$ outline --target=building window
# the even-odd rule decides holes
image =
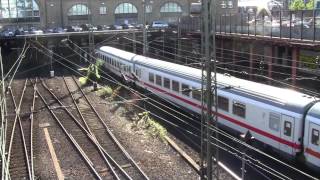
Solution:
[[[225,9],[226,7],[227,9],[227,5],[226,1],[221,1],[221,8]]]
[[[192,87],[192,97],[196,100],[201,101],[201,91],[198,89],[194,87]]]
[[[121,4],[120,4],[116,7],[115,12],[115,14],[127,14],[134,13],[138,13],[137,9],[133,4],[129,3],[123,3]]]
[[[179,82],[172,80],[172,90],[178,92],[180,92],[180,86]]]
[[[107,7],[106,6],[102,6],[102,8],[101,6],[99,11],[100,15],[108,14],[107,13]]]
[[[190,95],[190,90],[189,86],[190,85],[182,84],[182,94],[189,97]]]
[[[279,132],[280,128],[280,115],[275,113],[270,113],[269,118],[269,128],[277,132]]]
[[[174,2],[170,2],[166,3],[161,7],[160,12],[163,13],[175,13],[179,12],[178,13],[182,12],[182,9],[180,5]]]
[[[233,9],[233,1],[228,1],[227,7],[231,9],[232,7]]]
[[[68,14],[68,16],[82,15],[86,15],[90,14],[89,10],[87,6],[88,5],[82,4],[77,4],[73,6],[69,9]]]
[[[39,7],[35,0],[4,0],[0,1],[0,18],[13,18],[32,17],[39,17]]]
[[[153,73],[149,73],[149,82],[155,83],[154,82],[154,74]]]
[[[221,96],[218,96],[218,108],[223,110],[227,112],[229,111],[229,99]]]
[[[312,133],[311,140],[312,144],[313,144],[317,146],[319,145],[319,131],[320,130],[312,129]]]
[[[147,5],[146,8],[146,13],[152,13],[152,5]]]
[[[164,86],[165,88],[170,89],[170,79],[166,78],[164,78]]]
[[[246,116],[246,105],[242,103],[235,101],[233,103],[233,114],[243,118],[247,117]]]
[[[160,75],[156,75],[156,84],[160,86],[162,86],[162,77]]]

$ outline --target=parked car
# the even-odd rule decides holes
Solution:
[[[110,25],[109,28],[109,30],[121,30],[124,28],[122,26],[118,25]]]
[[[11,29],[5,29],[1,32],[1,36],[4,37],[13,37],[15,34],[15,30]]]
[[[123,30],[124,29],[134,29],[135,27],[133,25],[129,24],[121,24]]]
[[[31,28],[30,32],[29,30],[30,34],[35,34],[39,35],[44,33],[43,30],[42,30],[39,28]]]
[[[81,32],[82,30],[83,29],[79,26],[72,26],[72,28],[73,28],[75,32]]]
[[[152,26],[152,28],[159,29],[168,28],[169,26],[169,24],[165,21],[153,21]]]
[[[53,29],[53,33],[63,33],[66,31],[61,27],[57,27]]]
[[[66,26],[64,29],[65,32],[75,32],[75,31],[72,26]]]

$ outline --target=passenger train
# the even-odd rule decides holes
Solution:
[[[302,155],[305,164],[317,169],[320,167],[320,103],[318,99],[296,91],[288,89],[280,88],[241,79],[224,74],[217,74],[218,90],[217,88],[218,106],[218,121],[222,126],[227,127],[235,132],[243,134],[250,132],[255,139],[291,158]],[[113,73],[129,82],[154,93],[161,97],[171,101],[180,106],[197,113],[201,113],[201,79],[202,70],[146,57],[107,46],[103,46],[96,50],[96,54],[97,58],[105,62],[105,67]]]

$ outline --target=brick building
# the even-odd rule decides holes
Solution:
[[[191,7],[193,3],[202,2],[198,0],[0,0],[0,22],[2,26],[9,25],[16,25],[23,26],[23,24],[43,27],[63,27],[69,25],[91,24],[98,25],[120,24],[125,22],[132,23],[143,23],[143,3],[146,2],[147,21],[151,22],[155,20],[165,20],[171,22],[177,21],[180,16],[189,16]],[[236,10],[236,0],[218,0],[217,2],[221,10],[225,11]]]

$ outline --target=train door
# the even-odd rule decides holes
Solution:
[[[308,144],[306,148],[306,152],[307,159],[317,166],[320,166],[320,164],[318,160],[318,157],[315,157],[316,155],[320,153],[320,126],[313,123],[310,123],[309,125],[308,140]]]
[[[293,142],[294,140],[294,118],[290,116],[282,114],[281,117],[281,129],[280,133],[281,135],[281,139],[285,140],[287,142]],[[287,153],[292,154],[293,154],[294,150],[293,147],[286,144],[282,142],[280,144],[280,150],[281,150]]]

